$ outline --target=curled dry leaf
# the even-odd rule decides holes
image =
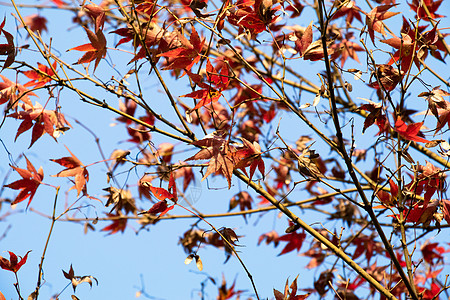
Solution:
[[[89,275],[85,276],[76,276],[73,268],[71,264],[69,271],[70,272],[64,272],[66,271],[62,270],[63,274],[66,279],[70,280],[73,288],[74,292],[76,291],[76,287],[80,284],[85,282],[89,284],[91,288],[94,280],[98,286],[98,282],[96,278],[92,276]]]

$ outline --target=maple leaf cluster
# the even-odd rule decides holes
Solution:
[[[249,32],[253,38],[258,34],[264,31],[272,24],[277,20],[277,16],[275,14],[279,8],[271,8],[277,2],[270,0],[265,0],[245,1],[237,0],[236,5],[237,9],[230,11],[228,15],[228,22],[231,24],[239,27],[239,33]]]
[[[231,186],[231,180],[234,169],[240,169],[247,175],[245,168],[250,166],[250,176],[249,180],[251,180],[257,167],[263,177],[265,168],[261,155],[261,149],[258,143],[256,142],[251,143],[243,138],[242,137],[243,146],[237,147],[230,143],[229,139],[227,139],[227,133],[222,131],[223,132],[215,132],[212,134],[206,136],[201,140],[192,143],[195,144],[193,145],[204,148],[193,156],[186,159],[186,161],[193,160],[209,160],[208,167],[202,181],[212,174],[218,174],[222,175],[227,179],[229,189]]]
[[[60,133],[66,131],[72,127],[68,121],[65,118],[63,114],[57,111],[44,109],[37,101],[33,107],[25,103],[21,105],[22,110],[8,115],[8,117],[14,118],[18,120],[23,120],[19,127],[15,138],[16,140],[23,133],[31,129],[32,127],[32,132],[30,148],[45,132],[56,140]]]
[[[188,72],[189,76],[201,89],[182,96],[180,97],[187,97],[199,100],[195,106],[192,110],[195,110],[205,106],[213,102],[217,102],[222,95],[222,92],[227,89],[230,81],[229,78],[228,67],[224,63],[219,64],[220,69],[217,71],[212,64],[208,58],[206,69],[206,79],[208,83],[203,82],[201,77],[195,74]]]

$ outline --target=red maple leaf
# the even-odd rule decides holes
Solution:
[[[89,4],[84,6],[84,10],[85,9],[87,14],[92,18],[95,23],[95,32],[100,32],[98,31],[103,30],[104,24],[106,17],[105,11],[103,7],[95,4]]]
[[[173,171],[170,175],[169,181],[168,190],[158,187],[153,187],[149,182],[144,182],[145,186],[149,188],[152,194],[160,201],[156,203],[148,210],[141,213],[141,214],[148,213],[155,215],[161,213],[159,216],[160,217],[166,214],[166,213],[174,208],[174,205],[168,207],[166,199],[173,201],[175,205],[178,200],[177,194],[177,190],[174,176]]]
[[[265,173],[265,166],[261,156],[261,148],[259,144],[255,141],[252,143],[244,138],[240,138],[243,142],[243,148],[236,151],[235,156],[238,161],[235,167],[241,169],[246,174],[245,168],[250,166],[250,173],[249,180],[251,181],[257,167],[264,179]]]
[[[441,202],[442,210],[444,218],[447,222],[449,225],[450,223],[450,200],[442,199]]]
[[[369,236],[365,235],[362,235],[356,238],[352,241],[352,244],[356,245],[356,248],[352,257],[352,259],[356,259],[365,253],[365,257],[366,257],[368,263],[369,263],[372,256],[376,253],[380,253],[384,250],[383,249],[380,245],[380,244],[375,241],[375,237],[373,234]]]
[[[185,95],[179,97],[187,97],[196,99],[200,99],[192,110],[200,109],[199,108],[213,102],[217,102],[222,95],[222,91],[226,89],[229,83],[228,68],[226,64],[221,63],[219,68],[217,71],[208,59],[206,63],[206,78],[208,83],[203,82],[200,76],[187,71],[189,76],[201,89]]]
[[[7,259],[0,256],[0,267],[3,269],[17,273],[22,266],[26,263],[28,255],[31,250],[26,253],[24,257],[20,257],[20,261],[18,261],[18,258],[13,252],[9,251],[10,258],[8,261]]]
[[[202,57],[200,56],[205,40],[200,38],[194,27],[192,27],[192,31],[189,42],[185,37],[182,41],[182,46],[172,50],[162,53],[158,55],[169,59],[168,65],[163,69],[171,69],[176,70],[183,69],[189,71],[195,63],[196,64],[200,59]]]
[[[43,179],[44,175],[42,167],[37,171],[28,159],[24,156],[26,160],[27,164],[27,169],[21,169],[15,166],[11,166],[14,170],[18,172],[22,179],[16,181],[12,183],[4,186],[16,190],[21,190],[20,192],[12,204],[16,204],[23,201],[29,197],[29,202],[28,200],[27,208],[29,206],[35,194],[37,189],[41,183]]]
[[[377,192],[377,196],[381,201],[383,206],[392,206],[397,198],[398,196],[398,187],[396,183],[391,179],[389,179],[390,191],[389,193],[383,190],[381,190]]]
[[[409,210],[405,209],[403,213],[406,217],[406,222],[412,222],[416,224],[420,224],[429,225],[432,220],[434,220],[434,215],[437,210],[439,205],[439,201],[437,199],[433,199],[427,206],[423,205],[416,204]]]
[[[332,19],[336,19],[341,17],[346,16],[346,23],[350,25],[353,22],[354,18],[355,18],[362,23],[363,23],[360,12],[361,12],[361,9],[357,6],[356,5],[355,1],[349,1],[347,2],[343,2],[343,4],[333,15]]]
[[[32,80],[24,84],[25,87],[29,87],[31,86],[35,88],[39,88],[45,85],[46,83],[51,81],[52,79],[51,77],[55,75],[55,74],[51,68],[38,62],[38,68],[39,72],[34,70],[26,71],[22,72],[27,77]],[[55,71],[57,66],[56,61],[52,64],[53,69],[55,69]]]
[[[228,183],[228,187],[231,188],[231,179],[235,164],[234,154],[236,150],[233,146],[229,144],[229,140],[225,138],[227,133],[223,132],[215,132],[206,136],[201,140],[191,143],[199,147],[203,147],[204,148],[190,158],[186,159],[186,161],[191,160],[209,160],[207,171],[202,179],[202,181],[212,174],[221,174],[226,177]]]
[[[7,108],[16,109],[19,102],[19,99],[23,102],[30,106],[33,106],[29,96],[37,96],[36,94],[30,91],[22,85],[13,82],[4,76],[0,74],[0,78],[2,78],[3,82],[0,82],[0,104],[3,104],[9,101],[9,107]]]
[[[343,67],[348,57],[349,57],[358,62],[359,63],[360,62],[356,52],[360,52],[365,50],[360,46],[360,45],[350,40],[354,39],[353,34],[353,32],[349,32],[345,34],[345,38],[344,38],[338,43],[333,44],[330,49],[333,49],[333,56],[337,58],[339,57],[341,62],[341,67]]]
[[[381,65],[377,65],[375,76],[375,80],[369,83],[368,86],[373,87],[371,88],[379,89],[383,88],[387,91],[392,91],[402,79],[405,72],[399,70],[391,65],[387,64],[383,64]]]
[[[89,179],[89,174],[86,168],[78,158],[66,147],[66,148],[71,155],[71,157],[65,157],[58,159],[50,159],[50,160],[59,164],[67,168],[52,176],[57,177],[74,177],[74,186],[69,189],[70,190],[74,188],[77,190],[77,197],[81,191],[86,191],[86,184]]]
[[[401,33],[401,38],[394,36],[393,38],[380,41],[391,46],[398,51],[391,55],[391,59],[387,64],[392,65],[398,62],[401,64],[401,71],[406,73],[412,65],[413,60],[418,69],[420,68],[420,59],[425,60],[429,52],[437,59],[443,60],[439,51],[445,51],[445,49],[441,47],[439,39],[438,28],[437,30],[438,22],[430,31],[422,32],[425,27],[411,27],[410,23],[404,18]]]
[[[445,250],[445,248],[441,246],[439,246],[439,243],[424,243],[426,244],[422,245],[420,249],[422,253],[424,260],[431,265],[435,265],[440,262],[444,262],[443,261],[444,258],[442,254],[443,254],[450,251],[449,250]]]
[[[116,213],[118,214],[107,214],[107,216],[113,219],[111,224],[101,229],[101,231],[109,231],[108,235],[114,234],[120,231],[121,232],[123,233],[126,228],[128,219],[125,217],[119,212]]]
[[[385,40],[381,40],[381,42],[389,45],[398,50],[393,54],[391,59],[388,64],[391,65],[396,62],[401,60],[401,71],[406,72],[410,68],[413,57],[416,65],[419,65],[419,61],[415,54],[419,48],[419,44],[414,42],[414,36],[412,39],[411,36],[406,34],[402,34],[402,38],[395,37],[390,39]]]
[[[284,241],[288,242],[284,248],[279,255],[282,255],[292,251],[296,249],[298,253],[301,249],[303,242],[307,235],[303,232],[299,233],[295,232],[291,232],[293,233],[286,234],[280,237],[279,237],[278,241]]]
[[[0,25],[0,35],[3,34],[7,40],[7,44],[0,44],[0,55],[6,55],[7,57],[5,61],[1,70],[0,71],[10,66],[14,62],[15,58],[15,52],[14,39],[12,35],[10,33],[3,29],[5,25],[6,20],[6,16],[3,21]]]
[[[238,1],[235,6],[240,8],[227,14],[229,23],[239,27],[239,34],[243,33],[243,32],[248,30],[253,37],[267,29],[268,25],[269,26],[277,20],[277,16],[274,13],[278,10],[272,8],[273,4],[277,2],[269,0],[264,1],[262,0],[256,0],[254,1]]]
[[[374,34],[375,31],[382,34],[384,36],[386,36],[386,33],[384,29],[384,25],[383,21],[396,15],[401,12],[389,12],[388,10],[393,7],[397,6],[397,4],[392,5],[382,5],[374,7],[369,13],[366,13],[366,24],[372,41],[375,45]]]
[[[443,0],[422,0],[424,1],[418,0],[413,0],[412,3],[408,3],[408,4],[413,11],[417,13],[416,19],[423,19],[427,21],[431,21],[427,14],[423,6],[427,7],[428,10],[430,14],[431,19],[441,18],[445,16],[443,16],[435,13],[440,6]]]
[[[29,148],[45,133],[47,133],[55,139],[55,141],[60,132],[67,131],[71,125],[67,121],[62,113],[56,111],[44,109],[37,101],[35,106],[30,106],[25,103],[22,106],[22,111],[15,112],[7,116],[19,120],[23,120],[18,129],[15,139],[23,133],[33,128],[31,142]]]
[[[43,33],[44,31],[48,31],[46,24],[47,24],[47,19],[44,17],[37,14],[34,14],[29,16],[25,17],[25,21],[24,19],[26,25],[31,31],[36,32]]]
[[[428,103],[428,108],[432,113],[438,120],[438,122],[440,117],[439,118],[440,111],[444,110],[444,111],[448,109],[449,108],[449,104],[448,102],[444,100],[443,96],[450,96],[450,93],[447,92],[441,89],[440,90],[440,86],[435,86],[432,90],[428,92],[424,92],[419,94],[418,97],[422,97],[426,99]],[[439,121],[436,129],[436,132],[440,130],[445,124],[447,122],[443,122],[441,125]]]
[[[423,122],[414,123],[412,124],[406,125],[404,121],[399,118],[396,119],[394,130],[400,134],[400,136],[407,140],[412,141],[426,143],[430,142],[429,141],[417,135],[420,134],[420,130],[423,124]]]
[[[277,247],[279,243],[279,237],[278,233],[274,230],[271,231],[261,235],[258,239],[258,246],[265,240],[266,245],[269,245],[270,243],[274,243],[274,246]]]
[[[275,289],[273,289],[275,298],[275,300],[303,300],[307,298],[308,298],[311,293],[309,293],[302,295],[298,295],[296,294],[298,289],[297,284],[297,283],[298,275],[291,284],[290,286],[289,286],[289,282],[287,278],[284,290],[284,294],[279,291]],[[289,288],[290,288],[291,291],[289,291]]]
[[[306,60],[316,61],[323,58],[324,56],[322,41],[320,39],[313,42],[312,21],[308,26],[303,32],[299,31],[295,31],[295,35],[291,38],[295,43],[295,48],[299,53],[300,57]],[[329,48],[327,50],[329,55],[333,53],[333,49]]]
[[[252,204],[253,200],[249,193],[245,191],[242,191],[237,194],[231,198],[229,206],[229,211],[233,210],[238,204],[241,212],[242,211],[252,208]],[[243,216],[245,220],[246,219],[246,215],[244,214]]]
[[[220,287],[219,288],[219,294],[217,298],[217,300],[225,300],[233,298],[234,296],[238,296],[244,292],[245,291],[239,290],[235,290],[236,279],[230,287],[227,287],[227,283],[226,282],[225,277],[223,277],[222,283]]]
[[[85,51],[86,53],[78,60],[76,64],[88,63],[95,60],[94,73],[101,59],[105,57],[107,52],[106,43],[106,39],[102,31],[98,30],[95,34],[90,30],[88,28],[84,28],[88,36],[90,43],[81,45],[70,49],[68,51],[74,50],[79,51]]]
[[[425,189],[424,200],[424,207],[426,207],[436,191],[442,191],[444,185],[445,179],[445,175],[440,168],[436,167],[432,164],[426,160],[426,166],[419,166],[418,169],[419,174],[417,182],[412,187],[414,191],[420,194]]]
[[[438,114],[439,116],[438,121],[436,127],[435,133],[442,129],[446,124],[447,124],[450,129],[450,103],[448,102],[446,102],[447,106],[445,109],[438,109]]]
[[[429,289],[422,287],[417,287],[417,290],[422,296],[423,294],[422,299],[427,300],[431,300],[440,298],[438,297],[441,292],[441,287],[435,282],[431,282],[431,284],[430,289]]]

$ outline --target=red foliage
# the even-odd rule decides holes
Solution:
[[[101,229],[101,231],[107,231],[109,235],[114,234],[120,231],[121,232],[123,233],[126,228],[127,224],[127,218],[122,216],[120,213],[116,213],[118,214],[107,214],[108,217],[112,219],[112,223],[109,225]]]
[[[73,50],[86,52],[77,62],[76,64],[88,63],[95,60],[94,72],[95,71],[101,59],[105,57],[107,52],[106,43],[106,39],[102,31],[100,29],[94,33],[90,30],[88,28],[84,28],[88,36],[90,43],[81,45],[70,49],[67,51]]]
[[[289,284],[287,279],[284,290],[284,294],[279,291],[275,289],[273,289],[275,298],[277,300],[301,300],[305,299],[309,297],[310,293],[302,295],[297,295],[297,289],[298,291],[297,284],[297,283],[298,275],[291,284],[290,287]],[[289,292],[289,287],[290,289],[290,291]]]
[[[37,96],[35,93],[30,91],[22,85],[13,82],[7,78],[2,75],[0,75],[4,82],[0,82],[0,104],[3,104],[9,101],[9,108],[16,110],[19,104],[19,100],[31,107],[33,106],[29,96]]]
[[[82,190],[86,194],[86,184],[89,180],[89,174],[86,168],[78,158],[66,147],[66,148],[71,155],[71,157],[65,157],[58,159],[49,159],[52,161],[57,163],[66,168],[66,169],[61,171],[55,175],[52,176],[57,177],[74,177],[74,181],[75,185],[68,190],[75,188],[77,191],[77,197]]]
[[[179,47],[157,55],[168,58],[168,65],[163,69],[168,69],[177,70],[181,69],[189,71],[195,63],[196,64],[200,59],[200,55],[204,45],[205,41],[204,39],[201,40],[197,32],[193,26],[192,31],[189,41],[183,37],[182,41],[182,45]]]
[[[47,26],[47,19],[44,17],[37,14],[35,14],[25,17],[25,23],[30,30],[34,32],[39,32],[40,34],[44,32],[44,31],[48,31]]]
[[[412,124],[406,125],[404,121],[399,118],[398,118],[395,123],[395,131],[399,133],[401,137],[405,138],[404,139],[417,142],[428,143],[429,141],[419,136],[420,134],[421,136],[420,129],[422,128],[423,122],[420,122]]]
[[[6,21],[6,16],[3,21],[0,25],[0,35],[3,34],[7,40],[7,44],[0,44],[0,55],[6,55],[7,57],[2,67],[2,70],[10,66],[11,66],[15,59],[15,52],[14,39],[12,35],[10,33],[3,29],[5,25]]]
[[[49,67],[45,65],[38,63],[38,71],[30,70],[32,71],[24,71],[23,74],[32,80],[23,85],[26,87],[30,87],[31,86],[35,88],[39,88],[43,86],[47,83],[51,81],[52,79],[51,77],[55,75],[54,71]],[[55,69],[55,71],[57,66],[56,61],[52,64],[53,69]]]
[[[299,233],[295,232],[291,232],[293,233],[286,234],[278,238],[278,241],[283,241],[288,242],[283,249],[279,255],[282,255],[290,252],[294,250],[300,251],[301,248],[303,244],[304,239],[306,238],[306,234],[303,232]]]
[[[225,139],[226,133],[222,132],[218,132],[206,136],[201,140],[196,141],[192,143],[196,146],[204,148],[192,157],[186,159],[186,161],[191,160],[209,160],[208,167],[206,172],[202,180],[206,179],[210,174],[222,174],[227,179],[229,189],[231,186],[231,179],[235,164],[234,154],[236,151],[235,147],[229,144],[229,140]]]
[[[27,169],[21,169],[15,166],[11,166],[14,170],[18,172],[22,179],[16,181],[4,186],[16,190],[21,190],[20,192],[12,203],[12,204],[16,204],[21,202],[28,198],[29,200],[27,206],[28,207],[33,199],[37,189],[41,183],[43,179],[44,175],[42,167],[41,166],[37,172],[35,168],[27,158],[28,157],[24,156],[26,160],[27,164]]]
[[[255,141],[252,143],[245,139],[246,138],[241,138],[243,144],[243,148],[238,149],[234,154],[236,159],[238,160],[234,168],[240,168],[246,174],[245,168],[250,166],[250,171],[249,180],[251,180],[257,168],[261,174],[264,180],[265,172],[265,167],[264,162],[261,156],[261,148],[259,144]]]
[[[412,0],[412,3],[408,3],[408,4],[411,8],[417,14],[416,18],[419,19],[424,19],[422,20],[430,21],[430,16],[432,20],[433,19],[440,18],[444,17],[444,16],[437,14],[436,13],[436,12],[440,6],[443,0]],[[423,6],[426,6],[430,14],[429,18]]]
[[[381,33],[384,37],[386,34],[383,21],[396,15],[401,12],[389,12],[388,10],[398,5],[394,4],[392,5],[382,5],[374,7],[369,13],[366,13],[366,23],[368,30],[370,36],[373,43],[375,44],[375,37],[374,32]]]
[[[17,273],[22,266],[26,263],[28,256],[29,252],[31,252],[31,250],[26,253],[24,257],[20,257],[20,261],[18,261],[18,258],[13,252],[9,251],[8,252],[10,256],[10,259],[8,260],[0,256],[0,267],[3,269]]]
[[[160,217],[166,214],[166,213],[174,208],[174,205],[170,206],[167,205],[166,199],[173,201],[175,205],[178,201],[177,190],[175,180],[173,172],[170,175],[168,190],[161,188],[151,186],[151,184],[147,184],[148,187],[153,195],[160,201],[156,203],[148,210],[141,213],[141,214],[148,213],[155,215],[161,212]]]
[[[51,136],[56,140],[60,132],[65,132],[72,126],[68,123],[63,114],[57,111],[49,110],[44,109],[37,101],[35,106],[30,106],[25,103],[22,106],[22,111],[12,113],[7,116],[19,120],[23,120],[18,129],[15,139],[20,135],[33,127],[30,148],[45,132]]]

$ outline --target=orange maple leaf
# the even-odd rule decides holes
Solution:
[[[57,174],[51,176],[56,177],[74,177],[74,181],[75,185],[68,190],[75,188],[77,191],[77,197],[81,191],[86,191],[86,184],[89,179],[89,174],[86,168],[78,158],[66,147],[66,148],[71,155],[71,157],[65,157],[58,159],[50,159],[50,160],[59,164],[67,168],[61,171]]]
[[[32,80],[24,84],[25,87],[29,87],[31,86],[37,88],[44,86],[46,83],[52,81],[51,77],[55,75],[55,74],[51,68],[45,65],[38,63],[38,69],[40,72],[33,70],[28,71],[24,71],[23,74]],[[56,60],[52,65],[54,70],[56,70]]]

